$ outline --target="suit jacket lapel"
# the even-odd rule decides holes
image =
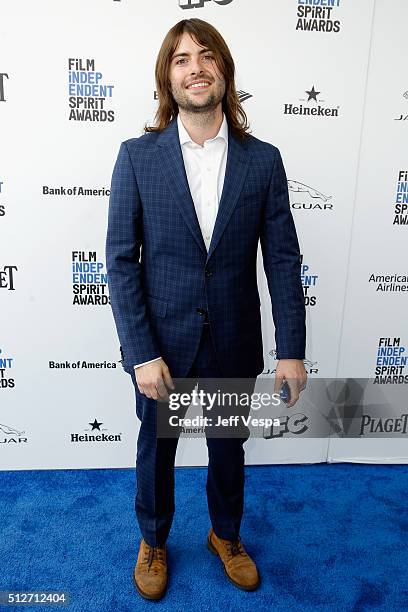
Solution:
[[[184,219],[199,247],[207,254],[207,261],[209,260],[217,245],[227,225],[232,214],[245,180],[248,169],[250,153],[247,148],[246,143],[237,140],[228,126],[228,149],[225,176],[223,188],[211,241],[208,252],[206,248],[196,213],[187,178],[178,133],[177,121],[175,117],[170,123],[158,136],[157,143],[161,169],[174,196],[177,204]]]

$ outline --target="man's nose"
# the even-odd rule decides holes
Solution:
[[[191,62],[190,69],[192,74],[199,74],[203,72],[203,69],[200,63],[199,59],[192,59]]]

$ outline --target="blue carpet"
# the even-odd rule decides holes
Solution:
[[[408,465],[317,464],[246,467],[245,511],[241,534],[244,545],[257,562],[262,580],[261,588],[254,592],[245,592],[236,588],[225,578],[220,560],[207,550],[205,543],[209,522],[205,490],[206,468],[177,468],[176,473],[176,513],[168,543],[170,581],[166,597],[157,602],[144,601],[135,591],[131,579],[140,537],[133,508],[135,485],[134,469],[116,469],[0,472],[1,501],[0,590],[66,590],[71,596],[71,606],[60,610],[111,612],[156,609],[176,611],[188,610],[235,611],[247,610],[364,612],[370,610],[401,612],[408,609]],[[17,606],[8,610],[34,610],[33,606]],[[35,606],[42,611],[50,607]]]

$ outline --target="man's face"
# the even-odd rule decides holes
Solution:
[[[225,81],[222,74],[218,70],[212,50],[198,45],[191,37],[189,33],[184,32],[175,51],[170,65],[169,78],[171,85],[171,92],[178,106],[184,110],[197,113],[215,109],[222,100],[225,93]],[[196,87],[190,85],[194,83],[202,83]]]

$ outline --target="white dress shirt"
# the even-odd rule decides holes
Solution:
[[[215,223],[224,182],[228,147],[228,126],[225,114],[223,112],[223,120],[218,133],[215,137],[205,140],[202,146],[191,139],[178,114],[177,119],[179,139],[188,182],[196,213],[206,247],[208,252]],[[133,366],[136,368],[162,358],[159,357]]]

